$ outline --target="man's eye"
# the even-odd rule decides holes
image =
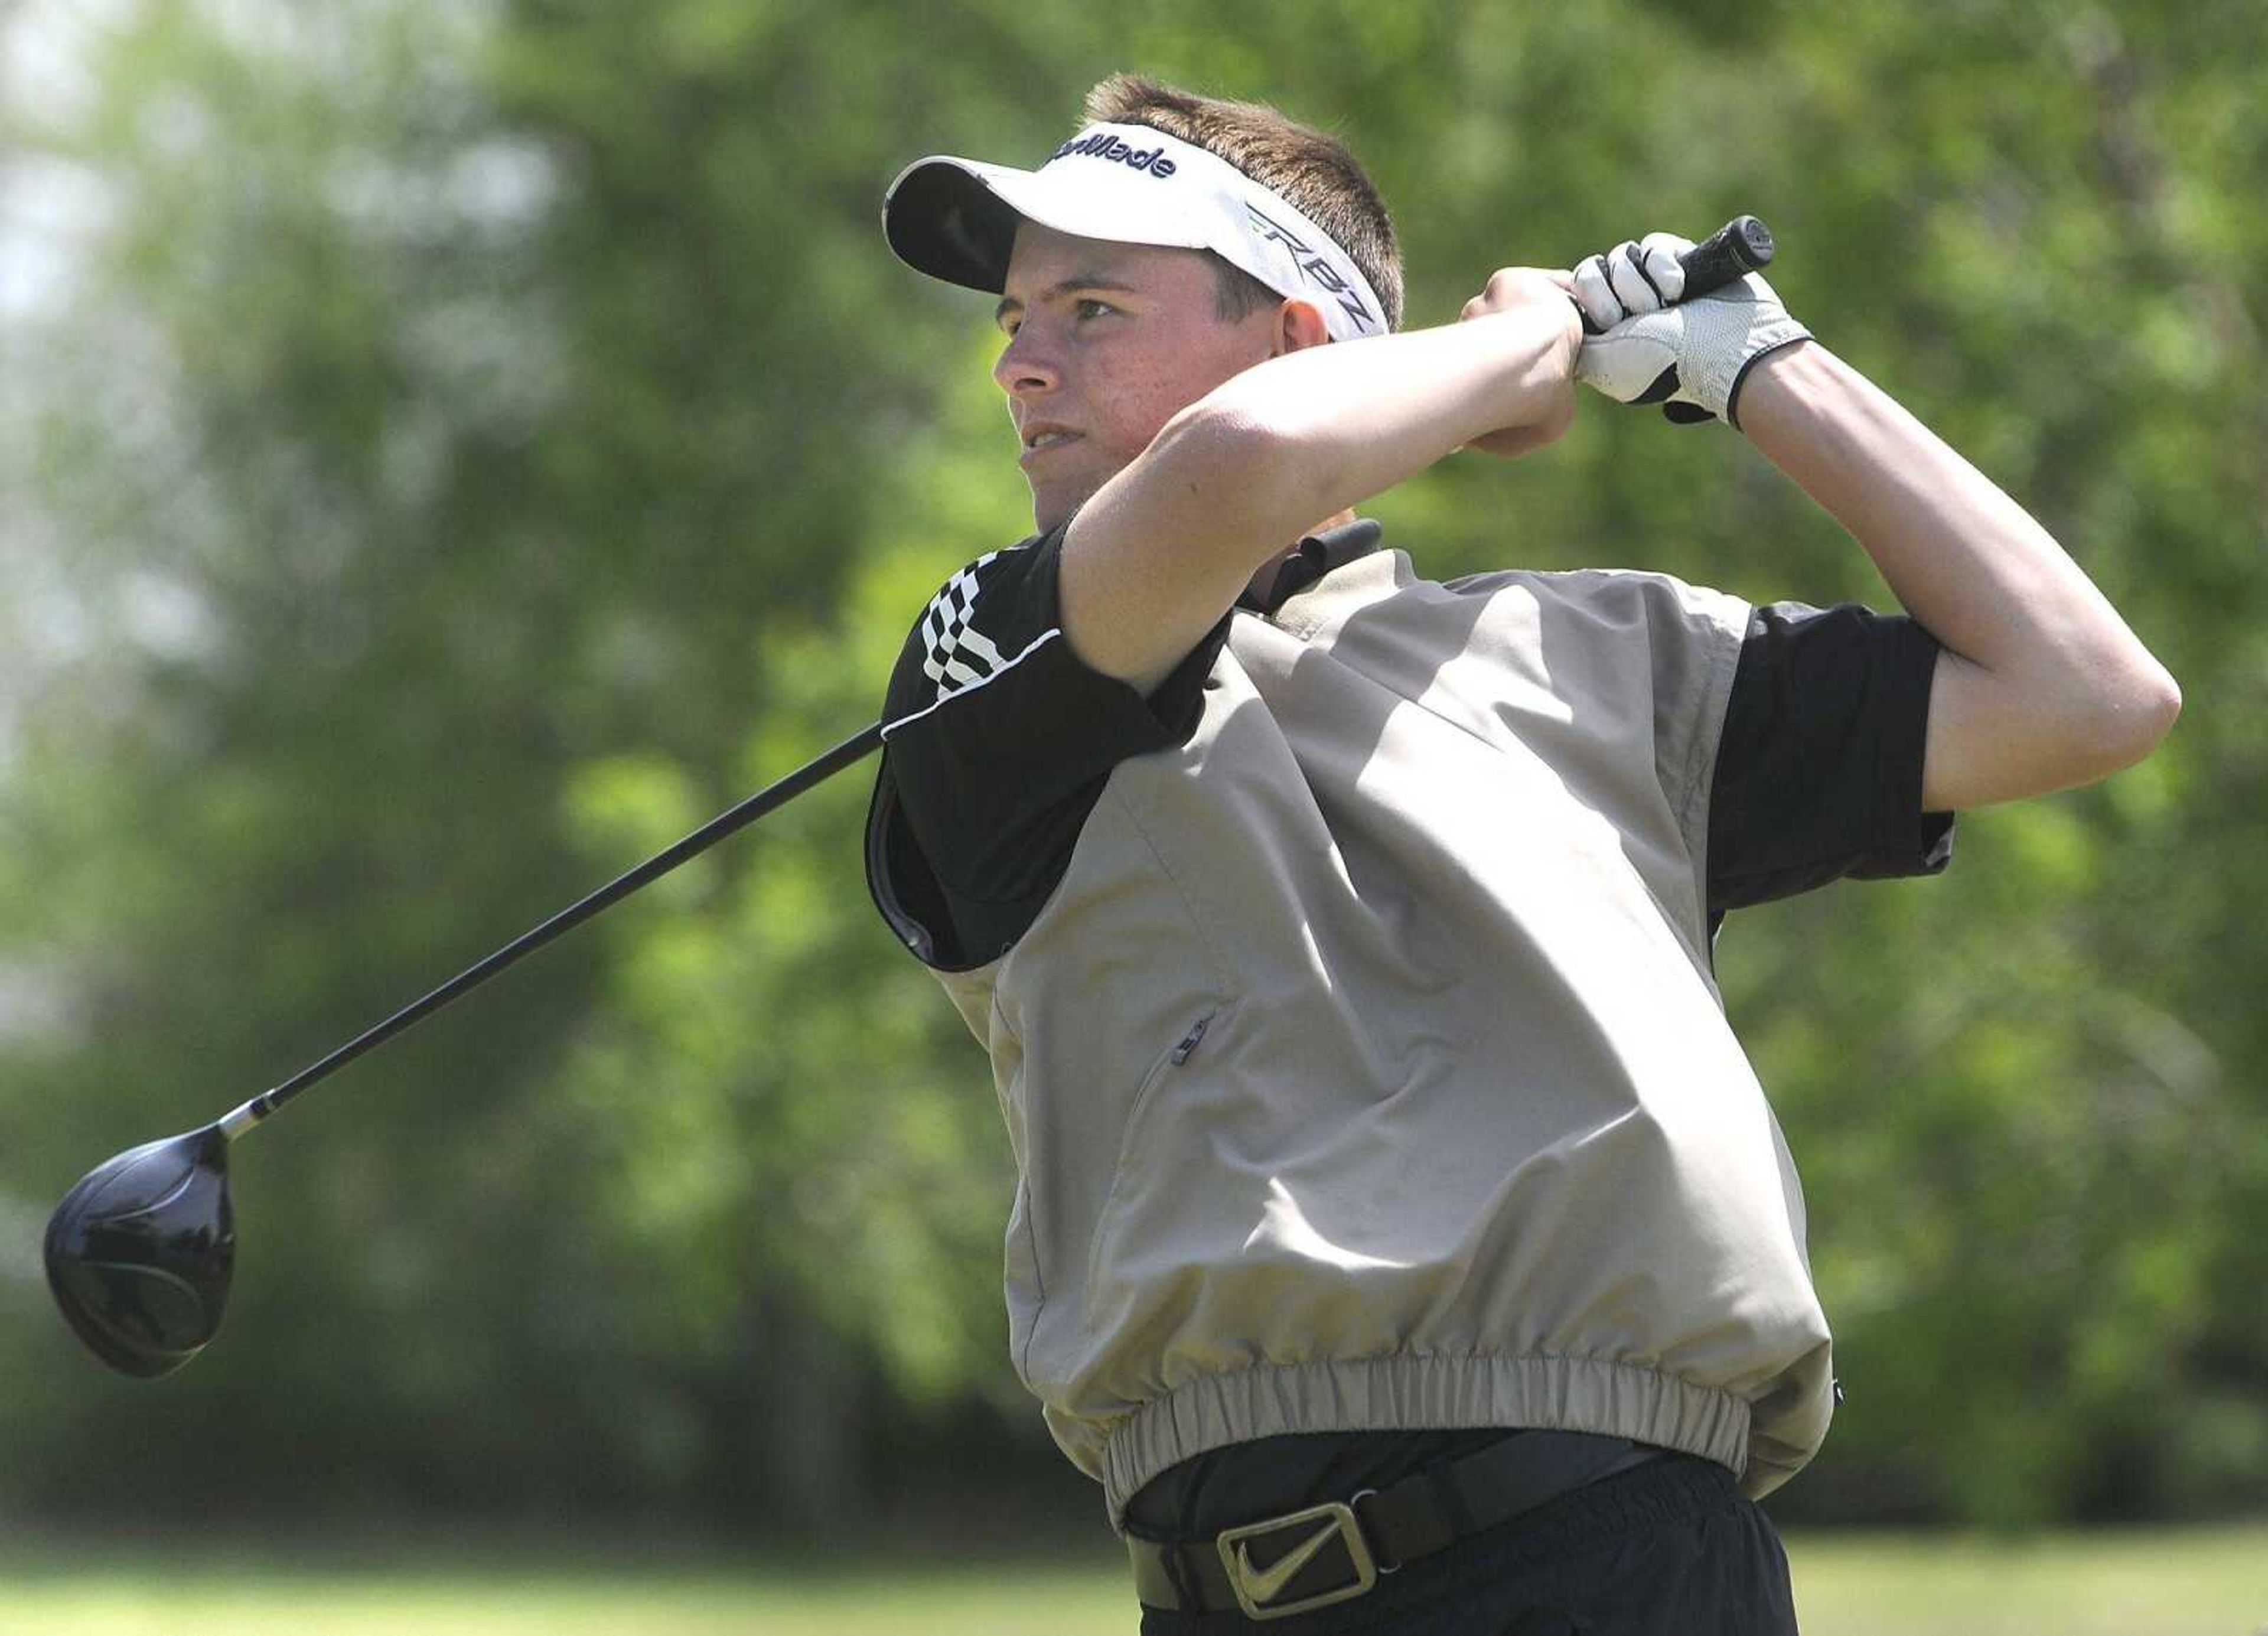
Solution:
[[[1076,303],[1076,312],[1079,318],[1086,319],[1114,313],[1117,310],[1110,303],[1096,298],[1083,298]]]

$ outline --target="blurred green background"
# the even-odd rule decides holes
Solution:
[[[1774,282],[1796,313],[2018,496],[2066,543],[2183,685],[2186,714],[2154,758],[2093,790],[1969,815],[1944,880],[1841,888],[1733,917],[1719,947],[1725,992],[1807,1179],[1813,1255],[1849,1396],[1822,1458],[1772,1503],[1784,1525],[2029,1528],[2236,1519],[2268,1512],[2268,742],[2267,14],[2254,0],[2176,4],[887,4],[792,0],[15,1],[0,8],[0,1528],[130,1531],[214,1522],[659,1529],[745,1543],[834,1537],[872,1518],[992,1544],[1103,1537],[1100,1494],[1060,1462],[1005,1365],[998,1255],[1012,1179],[983,1057],[868,904],[858,853],[869,772],[844,776],[335,1080],[237,1157],[239,1271],[224,1338],[186,1374],[149,1387],[99,1374],[52,1314],[36,1245],[53,1201],[113,1151],[215,1117],[872,717],[904,630],[944,574],[1028,527],[983,299],[917,279],[882,247],[877,205],[899,166],[939,150],[1036,164],[1113,68],[1273,102],[1350,140],[1396,208],[1416,325],[1445,321],[1500,263],[1559,264],[1660,225],[1697,235],[1748,209],[1780,236]],[[1430,574],[1603,563],[1666,570],[1757,600],[1890,601],[1860,550],[1737,438],[1592,402],[1565,443],[1521,463],[1453,460],[1371,507]]]

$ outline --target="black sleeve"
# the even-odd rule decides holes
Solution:
[[[1197,722],[1204,681],[1226,633],[1227,615],[1149,698],[1080,662],[1061,635],[1057,585],[1061,529],[982,558],[953,577],[927,606],[907,639],[890,683],[884,714],[885,756],[867,825],[867,876],[878,906],[900,936],[927,964],[965,970],[999,956],[1027,930],[1061,878],[1086,819],[1114,767],[1126,757],[1183,743]]]
[[[1910,617],[1882,615],[1852,604],[1822,609],[1785,601],[1753,610],[1738,662],[1712,785],[1707,865],[1711,915],[1797,893],[1843,878],[1879,878],[1939,873],[1950,859],[1954,815],[1922,812],[1921,792],[1927,714],[1939,644]]]

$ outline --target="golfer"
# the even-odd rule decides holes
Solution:
[[[2179,710],[2176,687],[2072,561],[2018,505],[1797,323],[1761,276],[1683,303],[1679,240],[1655,233],[1566,270],[1498,269],[1450,325],[1405,330],[1395,233],[1373,187],[1342,145],[1274,112],[1118,76],[1089,95],[1086,125],[1035,171],[932,157],[901,174],[885,205],[890,246],[917,270],[996,296],[1001,387],[1035,502],[1031,539],[983,542],[919,615],[890,684],[867,851],[874,898],[988,1050],[1019,1176],[1005,1249],[1013,1363],[1129,1545],[1145,1632],[1766,1636],[1796,1629],[1785,1554],[1756,1502],[1819,1448],[1837,1396],[1795,1171],[1712,981],[1712,940],[1726,910],[1846,877],[1930,874],[1946,865],[1955,810],[2093,781],[2147,754]],[[1431,582],[1355,506],[1461,449],[1527,456],[1568,429],[1579,386],[1735,428],[1856,535],[1908,612],[1761,606],[1645,571],[1527,571]]]

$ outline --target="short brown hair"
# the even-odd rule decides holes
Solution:
[[[1345,145],[1326,133],[1299,124],[1267,105],[1203,97],[1140,77],[1116,73],[1094,86],[1086,99],[1085,122],[1144,125],[1204,149],[1284,197],[1331,236],[1351,257],[1377,294],[1388,330],[1400,326],[1403,291],[1401,262],[1391,219],[1373,184]],[[1221,317],[1241,318],[1284,298],[1248,274],[1216,255]]]

